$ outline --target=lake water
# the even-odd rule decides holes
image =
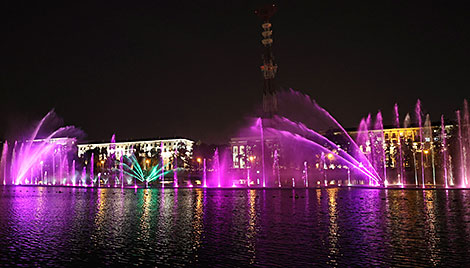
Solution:
[[[0,266],[40,266],[44,267],[65,266],[160,266],[242,267],[248,265],[266,267],[359,266],[409,266],[418,267],[441,266],[467,266],[470,261],[470,190],[395,190],[347,188],[242,190],[238,189],[111,189],[0,186]]]

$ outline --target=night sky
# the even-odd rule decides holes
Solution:
[[[7,137],[23,126],[37,120],[54,108],[67,125],[75,125],[88,133],[86,139],[94,141],[109,140],[114,132],[117,140],[181,136],[210,143],[224,142],[262,100],[261,47],[261,22],[252,12],[265,1],[219,1],[95,1],[29,2],[11,1],[1,4],[2,21],[0,89],[0,137]],[[273,17],[274,49],[278,70],[278,84],[284,88],[292,88],[308,94],[329,111],[346,127],[356,127],[362,117],[382,109],[386,124],[391,124],[394,103],[399,102],[401,113],[412,112],[417,98],[421,99],[425,110],[436,121],[443,112],[446,117],[453,117],[455,110],[460,108],[464,98],[470,98],[469,19],[467,9],[453,1],[450,6],[412,1],[380,1],[361,5],[362,1],[279,1],[277,14]]]

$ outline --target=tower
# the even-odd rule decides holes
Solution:
[[[274,14],[277,10],[277,7],[273,4],[267,5],[255,10],[255,14],[260,17],[263,21],[262,25],[263,30],[262,34],[263,38],[261,42],[264,48],[262,56],[263,64],[260,68],[263,75],[264,80],[263,91],[263,117],[268,118],[272,117],[277,111],[277,100],[276,91],[274,85],[274,80],[277,70],[277,66],[274,62],[274,58],[272,50],[272,43],[273,43],[271,26],[273,25],[269,21]]]

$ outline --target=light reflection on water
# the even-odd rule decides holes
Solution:
[[[470,190],[395,190],[338,188],[318,189],[271,189],[267,190],[249,189],[114,189],[22,187],[0,187],[0,265],[64,266],[97,264],[101,266],[118,265],[171,266],[203,266],[240,267],[248,265],[276,267],[295,266],[398,266],[402,265],[419,267],[440,266],[463,266],[470,260]]]

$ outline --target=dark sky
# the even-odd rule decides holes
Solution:
[[[252,12],[265,1],[153,1],[64,1],[57,3],[46,1],[29,2],[7,1],[0,6],[2,15],[1,68],[0,138],[7,136],[15,126],[39,119],[54,107],[66,124],[82,128],[88,135],[87,140],[108,140],[114,132],[118,140],[156,137],[183,136],[208,142],[223,142],[246,116],[250,115],[262,99],[260,21]],[[285,88],[293,88],[308,94],[329,111],[346,127],[355,127],[362,117],[381,109],[384,113],[385,123],[391,123],[393,104],[398,101],[401,113],[411,112],[418,97],[422,100],[425,111],[430,112],[433,120],[438,120],[441,112],[450,117],[470,95],[469,19],[468,10],[452,1],[452,5],[433,4],[429,1],[420,3],[413,1],[376,1],[372,4],[361,1],[279,1],[278,11],[272,20],[275,41],[274,50],[279,69],[278,84]]]

